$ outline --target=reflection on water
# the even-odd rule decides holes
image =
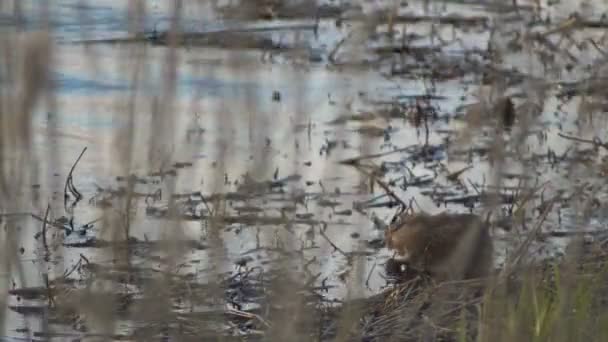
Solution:
[[[334,57],[340,62],[328,63],[335,46],[359,25],[354,21],[339,27],[334,20],[321,20],[317,33],[292,31],[270,33],[271,41],[304,42],[324,55],[320,61],[295,52],[220,49],[193,45],[174,50],[149,44],[69,44],[78,41],[128,37],[130,26],[124,2],[106,0],[88,4],[65,0],[49,5],[50,24],[58,45],[53,76],[54,108],[39,106],[32,123],[36,132],[32,149],[38,177],[21,188],[21,197],[37,199],[24,211],[42,217],[49,203],[53,219],[68,215],[64,210],[64,181],[81,149],[88,148],[74,173],[74,183],[84,198],[74,207],[72,220],[63,228],[53,227],[49,243],[56,248],[49,263],[40,263],[39,220],[26,215],[18,219],[21,275],[4,271],[5,288],[44,286],[42,274],[65,274],[84,256],[88,263],[110,266],[117,257],[104,248],[65,247],[83,242],[116,240],[116,231],[98,221],[88,230],[81,227],[106,215],[117,215],[128,206],[121,197],[106,210],[98,204],[105,194],[127,188],[140,195],[129,217],[129,236],[145,242],[173,239],[198,242],[178,252],[179,274],[191,276],[202,285],[214,281],[215,275],[235,270],[235,263],[267,267],[284,257],[279,246],[301,251],[293,263],[316,275],[317,283],[331,284],[327,297],[339,299],[346,297],[353,265],[343,253],[357,252],[366,284],[353,285],[362,296],[377,293],[386,283],[381,265],[390,255],[378,242],[384,232],[373,224],[372,213],[387,223],[395,210],[380,204],[389,200],[377,186],[370,194],[370,180],[340,160],[411,147],[400,152],[368,159],[381,168],[399,198],[415,200],[415,208],[433,213],[445,210],[482,212],[477,200],[478,191],[492,189],[497,171],[501,172],[503,189],[546,184],[542,196],[548,198],[563,191],[566,197],[573,180],[589,177],[582,168],[565,169],[553,166],[547,155],[568,156],[572,143],[557,134],[576,131],[578,123],[572,115],[580,105],[578,98],[565,103],[554,97],[557,81],[573,81],[584,69],[576,64],[571,71],[550,73],[537,58],[512,50],[513,27],[506,24],[492,37],[486,28],[468,29],[422,22],[395,33],[420,35],[411,47],[433,46],[443,39],[441,56],[403,62],[399,68],[375,56],[377,68],[361,66],[361,55],[350,52],[367,45],[348,42]],[[409,66],[422,63],[449,68],[474,58],[484,60],[472,52],[487,49],[489,38],[504,55],[500,68],[527,75],[526,80],[504,90],[522,112],[531,101],[544,106],[528,124],[516,125],[510,133],[494,134],[491,129],[470,138],[462,107],[487,98],[480,74],[472,71],[459,77],[431,80]],[[8,32],[17,23],[33,29],[37,24],[38,2],[3,3],[0,22]],[[226,216],[235,219],[215,238],[204,219],[212,193],[236,196],[225,203]],[[6,335],[17,336],[43,330],[42,320],[7,309]],[[149,32],[170,27],[171,9],[166,2],[154,1],[142,26]],[[145,244],[132,257],[133,264],[159,271],[166,251]],[[545,224],[548,232],[576,227],[576,208],[564,207]],[[526,229],[508,232],[495,230],[499,264]],[[184,3],[184,27],[200,32],[198,13],[213,21],[208,6],[193,6]],[[483,5],[448,4],[443,12],[501,18]],[[414,118],[423,94],[433,94],[434,118]],[[209,265],[214,242],[223,240],[224,264]],[[566,244],[559,238],[552,243],[535,246],[539,253],[553,254]],[[238,198],[244,186],[282,179],[286,182],[263,183],[260,191]],[[577,52],[579,63],[591,63],[599,52]],[[506,157],[499,167],[489,156],[498,147]],[[157,217],[175,209],[189,221]],[[603,228],[600,216],[591,220],[587,229]],[[545,14],[560,17],[558,6],[551,6]],[[588,138],[605,134],[599,124]],[[204,32],[224,25],[205,22]],[[135,174],[140,181],[127,182],[119,178]],[[9,305],[28,306],[11,295]],[[425,5],[412,2],[410,7],[422,11]],[[458,178],[449,176],[470,165]],[[116,333],[129,331],[116,326]]]

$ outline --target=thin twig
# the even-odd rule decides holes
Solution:
[[[545,187],[551,182],[549,181],[545,181],[544,183],[533,189],[520,201],[522,202],[516,203],[514,200],[513,207],[517,203],[517,208],[515,212],[515,213],[512,214],[515,216],[519,215],[520,212],[525,206],[533,197],[538,191],[543,190],[544,192]]]
[[[467,180],[469,183],[473,188],[477,194],[477,195],[481,195],[481,193],[477,186],[468,178],[467,179]]]
[[[374,263],[367,276],[365,284],[367,288],[371,290],[369,286],[369,282],[372,274],[375,269],[375,268],[377,264],[375,263]]]
[[[351,37],[352,33],[351,31],[350,33],[336,44],[332,50],[328,55],[328,60],[331,64],[336,65],[335,55],[336,55],[338,51],[345,42]]]
[[[42,231],[42,240],[46,253],[47,258],[49,254],[48,243],[47,245],[46,235],[46,231],[47,221],[50,210],[50,204],[48,204],[47,207],[45,215],[43,220]]]
[[[401,205],[406,208],[408,207],[406,203],[402,200],[382,181],[372,174],[364,170],[359,166],[361,165],[353,165],[358,171],[364,174],[369,177],[373,180],[391,197],[397,201]]]
[[[546,219],[549,213],[552,209],[554,204],[561,196],[557,195],[550,200],[548,204],[545,208],[540,218],[533,229],[529,233],[527,237],[514,254],[513,258],[509,262],[505,263],[505,266],[501,272],[501,276],[507,276],[514,271],[521,261],[523,255],[528,248],[532,241],[538,234],[539,231]]]
[[[319,231],[321,236],[337,251],[346,257],[349,257],[349,254],[345,252],[332,242],[323,231],[323,229],[320,229]]]
[[[72,175],[75,168],[87,149],[87,147],[84,147],[78,158],[77,158],[75,162],[72,166],[67,176],[64,188],[64,207],[67,212],[67,205],[68,195],[67,193],[68,189],[74,194],[76,198],[75,202],[79,201],[82,197],[82,196],[73,185],[72,182]]]
[[[271,328],[271,324],[264,319],[259,315],[232,308],[228,308],[230,309],[227,309],[226,313],[238,316],[252,319],[255,318],[267,327]]]
[[[64,280],[67,280],[70,275],[79,267],[82,265],[82,258],[80,258],[76,264],[72,266],[72,268],[68,271],[64,272],[64,273],[61,278]]]
[[[23,215],[31,216],[33,218],[39,221],[49,225],[56,228],[64,230],[67,230],[67,228],[52,221],[48,221],[48,220],[37,215],[32,213],[23,213]]]

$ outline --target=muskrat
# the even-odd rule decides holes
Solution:
[[[435,280],[459,280],[485,277],[490,275],[493,265],[493,244],[487,226],[478,216],[470,214],[461,214],[441,213],[436,215],[420,214],[402,215],[385,231],[385,239],[387,248],[396,250],[399,255],[407,257],[407,264],[415,269],[429,273]]]

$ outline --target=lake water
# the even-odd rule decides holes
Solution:
[[[423,62],[439,73],[457,64],[466,69],[469,59],[484,60],[471,51],[487,49],[489,39],[503,55],[500,69],[516,68],[526,79],[502,91],[520,107],[527,101],[544,105],[525,125],[520,118],[510,134],[470,134],[460,108],[490,90],[475,72],[432,82],[413,66],[420,62],[409,56],[381,58],[370,50],[381,41],[367,37],[361,22],[347,20],[338,26],[335,19],[321,19],[316,35],[310,28],[273,30],[259,36],[297,48],[271,51],[189,45],[175,49],[147,43],[109,43],[103,40],[129,38],[133,25],[151,34],[171,27],[171,2],[146,1],[147,16],[140,21],[129,20],[127,1],[64,1],[50,2],[47,15],[54,44],[51,66],[53,103],[41,101],[32,117],[31,163],[17,197],[18,211],[44,216],[48,204],[53,218],[68,216],[76,227],[103,217],[112,219],[95,222],[93,229],[68,235],[54,227],[48,238],[57,246],[48,262],[41,259],[40,238],[41,222],[31,217],[11,217],[11,227],[18,229],[19,261],[2,266],[3,290],[43,285],[44,273],[52,279],[71,269],[84,255],[90,263],[112,266],[117,258],[110,248],[70,247],[63,245],[94,238],[112,241],[124,231],[115,225],[126,204],[122,198],[114,199],[111,209],[94,205],[100,198],[99,189],[116,189],[127,184],[116,177],[134,174],[148,181],[133,185],[136,192],[153,194],[160,189],[161,197],[135,200],[129,226],[129,236],[145,241],[173,239],[198,241],[204,248],[184,248],[175,253],[180,274],[188,274],[201,283],[214,282],[217,274],[236,271],[235,262],[250,258],[249,267],[270,267],[285,256],[277,250],[302,251],[291,260],[298,271],[304,266],[321,283],[335,285],[326,296],[338,299],[376,294],[386,285],[383,265],[391,253],[370,243],[384,236],[371,220],[373,214],[387,223],[396,209],[379,206],[355,210],[357,203],[377,203],[389,200],[377,185],[370,194],[369,178],[339,160],[411,147],[402,151],[364,161],[387,168],[383,180],[401,184],[406,180],[414,185],[392,188],[406,202],[413,198],[418,209],[433,213],[448,210],[458,212],[469,211],[458,199],[474,193],[485,185],[490,189],[498,166],[489,162],[484,147],[497,145],[506,150],[502,186],[537,185],[548,182],[542,197],[546,199],[563,190],[565,197],[584,182],[599,193],[604,184],[584,166],[574,162],[567,168],[551,165],[545,157],[549,150],[560,156],[572,152],[572,143],[558,133],[606,141],[605,119],[597,115],[592,124],[580,118],[581,97],[564,102],[554,96],[565,88],[558,83],[586,80],[594,70],[587,67],[604,57],[598,49],[566,48],[576,61],[570,70],[546,68],[524,39],[524,52],[514,52],[509,44],[515,31],[535,30],[542,32],[563,20],[576,8],[566,1],[550,6],[543,1],[542,17],[551,16],[552,23],[526,28],[484,3],[443,2],[431,4],[426,13],[424,2],[413,1],[398,11],[403,14],[444,13],[486,17],[501,24],[493,37],[486,27],[465,27],[427,22],[407,25],[412,47],[440,46],[441,51]],[[225,213],[243,220],[223,227],[218,240],[202,220],[174,220],[150,215],[174,204],[171,194],[235,194],[244,183],[245,174],[257,181],[289,179],[271,192],[263,191],[244,200],[227,201]],[[180,25],[189,32],[242,28],[314,25],[315,20],[229,21],[219,19],[208,2],[184,2]],[[3,34],[13,35],[17,26],[28,32],[42,26],[40,1],[4,1],[0,7],[0,23]],[[4,317],[6,341],[25,338],[43,329],[44,319],[36,315],[22,315],[7,307],[26,304],[9,295]],[[545,233],[579,228],[576,205],[561,205],[559,215],[551,215],[543,227]],[[412,112],[404,109],[413,99],[432,93],[436,117],[417,127]],[[526,234],[525,228],[508,231],[495,229],[498,265]],[[73,173],[73,183],[84,198],[69,213],[64,210],[63,196],[65,180],[78,155],[87,148]],[[161,270],[166,252],[161,250],[132,254],[132,263]],[[554,238],[533,244],[535,254],[552,255],[565,247],[566,239]],[[596,18],[606,10],[601,1],[586,1],[579,14]],[[576,30],[571,39],[602,38],[601,30]],[[605,228],[599,211],[584,228],[595,230]],[[73,337],[89,335],[63,323],[56,327]],[[373,0],[362,3],[363,13],[388,4]],[[538,217],[539,197],[530,203],[528,218]],[[472,166],[460,175],[460,184],[448,180],[448,174]],[[114,331],[128,333],[133,324],[121,322]],[[568,62],[565,54],[554,53],[558,66]],[[399,109],[394,116],[380,115],[390,107]],[[271,224],[268,218],[285,218],[286,224]],[[176,172],[162,177],[148,175],[169,170]],[[343,253],[365,252],[348,260]],[[198,213],[205,213],[205,204],[197,203]],[[342,44],[333,56],[338,62],[329,61],[337,44]],[[326,222],[308,226],[307,219]],[[402,76],[390,73],[402,67]],[[14,244],[5,233],[6,245]],[[247,221],[240,215],[254,215]],[[189,163],[176,168],[174,163]],[[477,202],[474,211],[482,212]]]

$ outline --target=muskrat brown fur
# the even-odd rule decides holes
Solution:
[[[400,216],[385,232],[385,239],[387,248],[395,250],[399,255],[407,257],[407,264],[416,269],[427,272],[434,278],[438,280],[457,280],[486,277],[490,274],[493,266],[493,244],[487,226],[478,216],[470,214],[460,214],[442,213],[437,215],[417,214]]]

